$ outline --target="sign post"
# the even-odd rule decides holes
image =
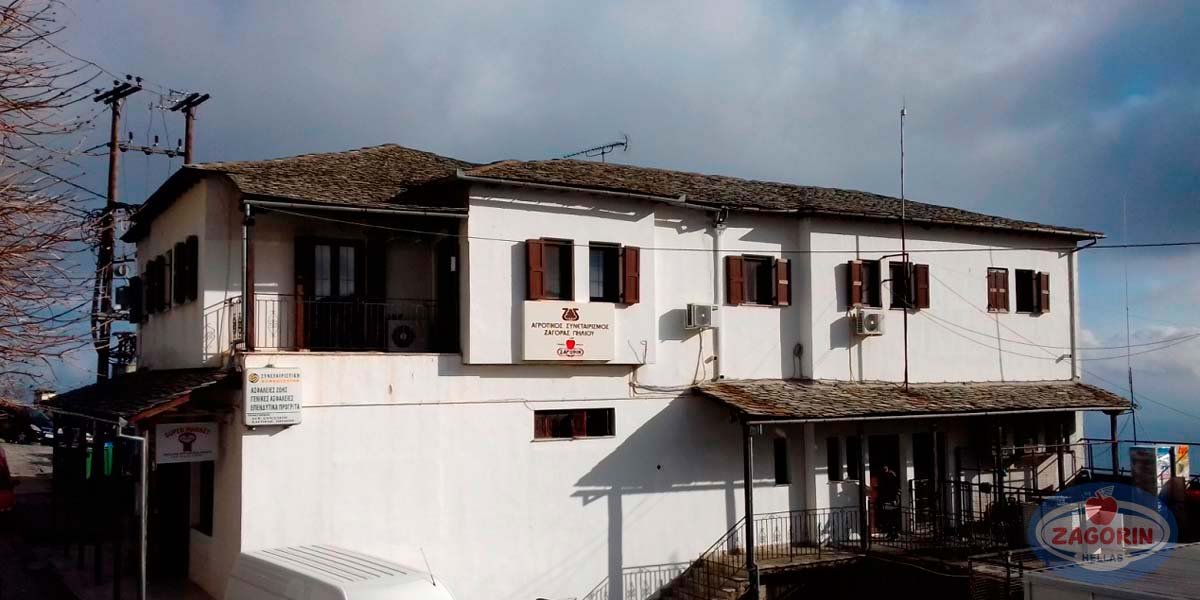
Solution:
[[[301,371],[297,368],[266,368],[245,369],[244,394],[244,424],[249,427],[282,425],[287,426],[301,423],[302,400],[301,391]]]

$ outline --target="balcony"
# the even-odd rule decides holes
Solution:
[[[459,351],[457,307],[428,299],[314,299],[294,295],[255,294],[251,319],[252,347],[259,351],[294,351],[452,353]],[[241,331],[240,299],[235,299],[233,309],[229,311],[233,337],[239,340]]]

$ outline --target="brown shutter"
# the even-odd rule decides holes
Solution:
[[[194,235],[187,237],[185,243],[187,247],[188,271],[186,295],[188,300],[195,300],[198,298],[199,282],[199,254],[198,237]]]
[[[779,259],[775,261],[775,278],[776,282],[774,300],[776,305],[785,306],[790,305],[791,294],[790,275],[790,261],[787,259]]]
[[[146,262],[142,270],[143,276],[143,310],[146,315],[156,312],[156,308],[153,300],[155,284],[154,277],[154,264],[152,260]]]
[[[550,417],[545,413],[535,412],[534,417],[534,439],[541,439],[548,438],[551,436]]]
[[[627,246],[622,249],[623,276],[622,303],[629,305],[638,303],[640,299],[640,251],[638,247]]]
[[[849,305],[853,306],[862,304],[863,300],[863,290],[864,282],[862,261],[854,260],[848,263],[848,291]]]
[[[726,298],[727,304],[734,305],[744,304],[745,298],[744,267],[744,262],[742,256],[727,256],[725,261],[727,290]]]
[[[539,300],[545,297],[544,241],[537,239],[530,239],[525,242],[526,248],[527,284],[527,300]]]
[[[571,411],[572,437],[586,437],[587,432],[586,416],[588,411],[579,409]]]
[[[996,272],[998,296],[998,308],[1006,312],[1010,310],[1010,300],[1008,284],[1009,283],[1008,270],[1006,269]]]
[[[987,309],[990,311],[999,310],[999,292],[997,280],[998,272],[990,269],[987,272],[986,282],[987,290]]]
[[[1037,307],[1040,312],[1050,312],[1050,297],[1049,274],[1045,272],[1041,272],[1037,274],[1037,288],[1039,296]]]
[[[187,298],[187,282],[190,276],[188,271],[190,264],[190,260],[188,256],[188,249],[185,242],[177,242],[174,246],[174,261],[176,265],[176,269],[172,293],[175,304],[182,304],[186,302]]]
[[[929,279],[929,267],[925,264],[916,264],[914,267],[913,277],[915,281],[915,304],[916,308],[930,308]]]

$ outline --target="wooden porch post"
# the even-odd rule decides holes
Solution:
[[[1111,464],[1114,481],[1119,475],[1119,453],[1118,430],[1117,421],[1118,411],[1108,411],[1110,422],[1110,432]]]
[[[254,312],[255,304],[254,285],[255,281],[254,272],[254,246],[252,236],[254,220],[252,213],[252,207],[248,204],[244,204],[243,235],[244,270],[243,293],[243,340],[246,351],[253,351],[255,347],[254,332]]]
[[[856,429],[859,442],[857,459],[859,467],[858,502],[860,537],[860,547],[864,552],[868,549],[870,534],[867,501],[867,485],[870,480],[867,469],[867,463],[864,459],[864,449],[866,445],[863,422],[859,420]]]

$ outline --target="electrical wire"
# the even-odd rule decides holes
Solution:
[[[1194,333],[1142,343],[1113,346],[1061,346],[1035,343],[1027,341],[1014,340],[1000,337],[991,333],[979,331],[928,313],[923,313],[929,317],[948,325],[961,329],[967,332],[986,337],[990,339],[1013,344],[1060,350],[1126,350],[1132,348],[1154,346],[1179,341],[1184,341],[1200,337],[1200,332]]]
[[[391,226],[316,215],[292,210],[262,206],[261,210],[316,220],[353,225],[367,228],[447,238],[454,238],[505,243],[524,243],[525,239],[513,239],[489,236],[467,235],[449,232],[438,232]],[[907,254],[924,253],[962,253],[1008,251],[1068,251],[1130,247],[1144,248],[1163,246],[1151,244],[1137,244],[1139,245],[1077,246],[1045,246],[990,248],[948,248],[908,249]],[[848,254],[853,255],[864,254],[860,249],[831,250],[805,249],[788,249],[770,250],[762,248],[737,249],[731,248],[721,248],[722,254],[792,254],[807,255],[830,254]],[[680,252],[713,252],[713,248],[687,247],[664,247],[642,246],[641,251]],[[872,255],[899,254],[898,250],[879,249],[871,252]],[[1200,240],[1191,242],[1176,242],[1165,245],[1180,246],[1200,246]],[[590,244],[572,243],[571,247],[588,248]],[[397,205],[396,209],[403,210],[404,205]],[[314,209],[320,209],[321,205],[314,205]]]

